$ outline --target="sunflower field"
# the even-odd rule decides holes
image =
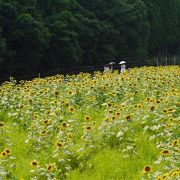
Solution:
[[[17,83],[15,79],[3,83],[0,87],[0,179],[4,180],[8,179],[19,180],[54,180],[58,179],[97,180],[119,180],[180,179],[180,66],[167,66],[165,67],[150,67],[132,68],[120,74],[116,71],[112,73],[93,72],[95,74],[81,73],[77,75],[59,75],[43,78],[37,78],[30,81],[21,81]]]

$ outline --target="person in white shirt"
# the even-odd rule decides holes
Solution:
[[[126,62],[124,61],[122,61],[119,63],[121,67],[120,71],[121,73],[125,71],[126,69]]]
[[[115,65],[115,61],[114,63],[113,61],[109,63],[109,68],[110,72],[114,72],[114,68],[112,67]]]
[[[104,72],[109,72],[110,70],[109,65],[107,63],[104,67]]]

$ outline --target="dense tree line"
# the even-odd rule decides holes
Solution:
[[[177,54],[180,47],[180,0],[88,0],[0,0],[0,72],[13,72],[13,73],[30,71],[31,72],[36,72],[61,68],[83,65],[93,65],[104,64],[107,60],[114,59],[120,60],[125,58],[130,62],[138,63],[143,61],[149,57],[166,54]]]

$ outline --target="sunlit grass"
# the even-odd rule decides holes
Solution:
[[[154,142],[150,142],[147,137],[142,135],[137,141],[136,144],[136,148],[138,149],[138,153],[129,155],[128,157],[123,154],[122,151],[121,147],[111,148],[107,148],[102,151],[94,156],[88,163],[89,167],[84,171],[79,171],[78,169],[73,172],[69,178],[69,179],[78,180],[85,180],[83,179],[90,180],[94,180],[92,179],[101,180],[105,180],[109,179],[118,180],[131,180],[129,179],[137,180],[144,176],[143,169],[145,165],[152,165],[153,167],[153,162],[157,157],[159,155],[159,151],[156,147]]]

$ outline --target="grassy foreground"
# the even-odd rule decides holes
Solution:
[[[3,83],[0,87],[0,179],[27,179],[50,180],[54,179],[101,180],[110,180],[167,179],[180,179],[180,173],[180,102],[180,70],[179,66],[169,66],[165,67],[149,67],[135,68],[127,71],[119,75],[118,72],[110,73],[105,73],[95,72],[93,78],[90,74],[84,73],[65,77],[60,75],[44,78],[37,78],[30,81],[22,81],[18,84],[13,80]]]

